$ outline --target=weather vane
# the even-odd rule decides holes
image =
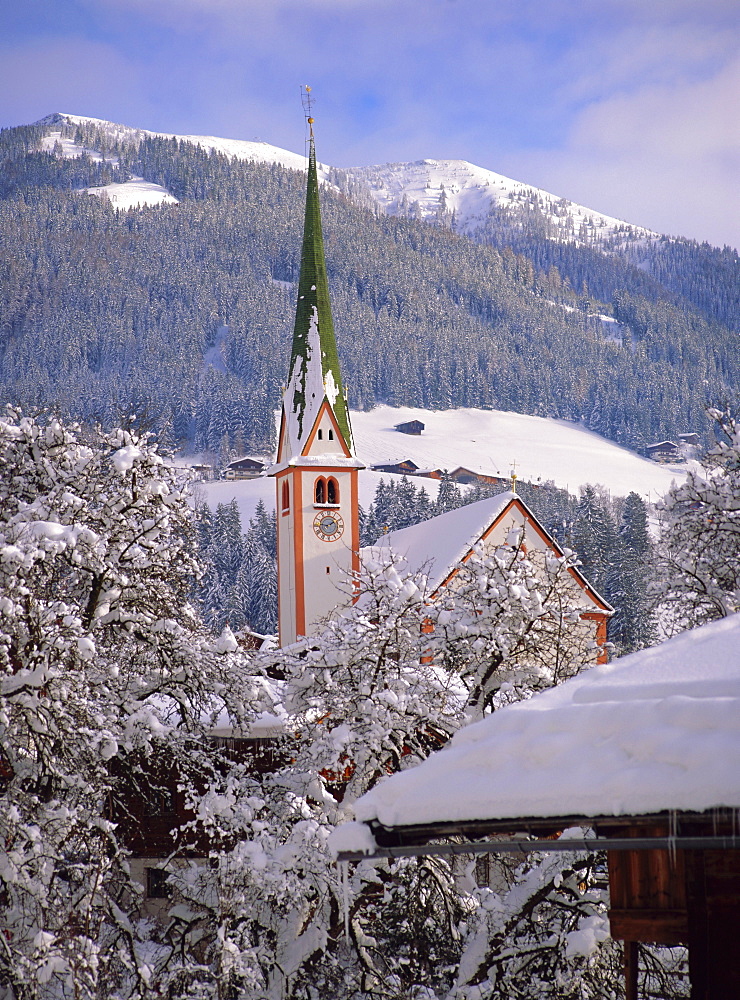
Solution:
[[[310,136],[313,139],[313,127],[314,119],[312,115],[313,103],[314,100],[311,95],[312,88],[308,85],[302,85],[301,98],[306,120],[309,126]]]
[[[511,478],[511,487],[512,493],[516,494],[516,484],[518,476],[516,472],[517,466],[516,460],[512,461]]]

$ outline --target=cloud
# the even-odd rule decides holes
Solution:
[[[56,111],[84,114],[99,117],[110,117],[116,107],[134,99],[144,109],[149,103],[145,88],[141,86],[139,71],[111,45],[75,37],[64,40],[48,40],[23,44],[0,52],[0,120],[10,123],[25,124]]]
[[[737,182],[740,171],[740,133],[737,127],[740,86],[740,59],[735,58],[704,80],[647,86],[590,103],[575,119],[563,149],[545,153],[537,151],[514,157],[515,167],[526,179],[605,212],[668,233],[740,247],[740,205]]]

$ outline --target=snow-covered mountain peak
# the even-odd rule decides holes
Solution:
[[[566,199],[463,160],[445,160],[425,159],[413,162],[350,168],[344,172],[367,187],[374,201],[388,214],[405,215],[452,225],[459,232],[470,234],[484,226],[492,211],[498,208],[510,212],[513,222],[522,211],[537,212],[544,220],[552,237],[590,244],[601,243],[616,237],[619,241],[648,238],[657,235],[644,228],[635,226],[571,202]]]

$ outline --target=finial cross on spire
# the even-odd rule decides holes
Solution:
[[[310,138],[313,139],[313,127],[314,120],[312,112],[314,100],[311,94],[312,88],[308,85],[303,85],[301,91],[301,98],[306,120],[309,126],[310,134]]]
[[[516,494],[516,484],[518,477],[516,472],[517,466],[516,460],[512,461],[511,478],[511,488],[513,493]]]

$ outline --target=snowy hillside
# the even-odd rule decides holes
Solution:
[[[514,462],[518,478],[534,483],[550,481],[577,496],[579,487],[587,483],[604,485],[615,497],[634,491],[653,503],[686,474],[686,466],[662,466],[644,459],[575,424],[507,412],[470,409],[438,411],[381,406],[369,412],[352,412],[351,417],[358,457],[368,466],[410,459],[421,469],[454,469],[460,466],[494,475],[509,476]],[[212,507],[237,499],[243,524],[247,523],[260,499],[270,508],[274,505],[274,481],[263,478],[257,480],[200,484],[197,489]],[[382,474],[366,471],[360,473],[360,504],[367,510]],[[421,436],[406,435],[393,429],[396,424],[415,419],[422,421],[426,428]],[[438,487],[436,480],[414,479],[434,498]]]
[[[235,140],[204,136],[173,136],[179,140],[188,142],[208,150],[213,150],[226,156],[256,162],[276,163],[291,169],[305,170],[306,158],[260,141]],[[148,182],[139,176],[124,183],[115,183],[97,188],[88,188],[89,193],[108,198],[116,208],[124,209],[166,203],[177,203],[177,199],[161,185]],[[94,126],[107,135],[111,141],[138,139],[148,136],[171,137],[168,133],[157,133],[77,115],[56,114],[38,123],[55,122],[61,118],[72,124],[86,124]],[[85,153],[95,160],[102,160],[99,151],[79,145],[69,138],[63,138],[60,131],[51,130],[45,138],[42,146],[49,151],[61,148],[61,155],[66,158],[78,157]],[[326,178],[327,168],[321,168],[320,173]],[[115,158],[109,157],[109,162],[116,163]]]
[[[319,174],[326,183],[330,177],[344,187],[349,195],[365,194],[363,201],[373,202],[388,214],[407,215],[431,221],[443,218],[449,223],[454,219],[456,231],[471,234],[482,225],[495,206],[536,208],[551,225],[554,236],[584,244],[600,244],[609,239],[632,241],[657,235],[646,229],[628,224],[547,192],[462,160],[442,160],[426,159],[414,162],[339,169],[319,164]],[[153,132],[89,117],[58,113],[41,120],[38,124],[54,124],[64,120],[68,123],[94,126],[112,141],[135,140],[150,136],[178,139],[237,159],[263,163],[276,163],[290,169],[305,170],[305,156],[273,146],[266,142]],[[125,185],[111,185],[105,190],[118,207],[130,207],[136,203],[151,204],[174,199],[155,184],[143,188],[144,181],[136,179]],[[62,143],[65,156],[80,155],[84,150],[67,139]],[[47,137],[46,148],[51,149],[60,137],[58,132]],[[354,183],[342,184],[343,177]]]
[[[273,146],[265,142],[231,139],[208,136],[178,135],[141,129],[90,117],[58,113],[41,120],[37,124],[51,123],[63,119],[72,124],[86,124],[96,127],[113,141],[139,139],[149,136],[156,136],[189,142],[208,150],[213,150],[229,157],[258,162],[277,163],[291,169],[301,170],[305,169],[306,160],[304,156]]]
[[[388,214],[407,215],[433,221],[454,216],[454,228],[459,232],[470,234],[482,226],[493,207],[537,207],[553,228],[558,237],[585,244],[598,243],[610,238],[634,239],[655,236],[650,230],[632,226],[562,198],[462,160],[440,160],[427,159],[410,163],[398,163],[348,169],[346,173],[367,186],[375,202]]]
[[[176,204],[177,200],[161,185],[147,181],[137,175],[124,183],[112,183],[104,186],[87,189],[88,193],[108,199],[116,208],[124,210],[141,206],[164,204]],[[62,136],[61,130],[52,130],[43,138],[42,147],[49,152],[55,151],[65,159],[70,159],[86,155],[95,162],[101,162],[104,158],[99,151],[76,144],[72,139]],[[72,116],[63,116],[71,121],[79,122],[85,120]],[[107,162],[117,164],[116,157],[105,157]]]

